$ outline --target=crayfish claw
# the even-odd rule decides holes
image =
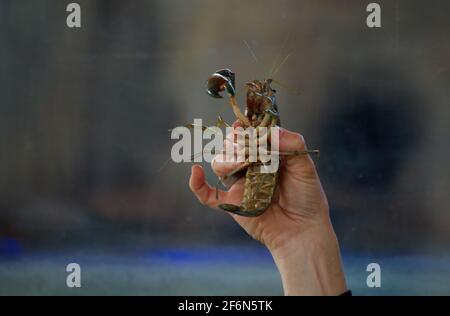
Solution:
[[[217,71],[207,80],[206,91],[209,95],[215,98],[223,98],[220,92],[226,90],[231,96],[235,96],[235,74],[229,69],[223,69]]]

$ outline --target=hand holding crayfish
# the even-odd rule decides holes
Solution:
[[[216,156],[212,163],[212,167],[222,183],[229,187],[228,192],[212,188],[205,180],[205,175],[201,166],[193,165],[189,186],[202,204],[229,212],[236,221],[249,235],[263,243],[270,251],[281,274],[285,295],[335,295],[342,294],[346,288],[337,239],[330,221],[328,203],[310,154],[318,151],[308,151],[302,135],[280,128],[280,119],[276,97],[276,91],[271,86],[273,79],[257,80],[246,83],[247,91],[245,113],[242,113],[237,102],[235,86],[235,75],[230,69],[222,69],[214,73],[207,81],[206,92],[214,98],[222,98],[221,92],[227,91],[231,107],[237,119],[234,125],[246,129],[271,127],[279,137],[269,137],[269,131],[258,138],[256,144],[261,144],[264,138],[270,142],[270,150],[278,148],[279,156],[277,161],[281,161],[281,167],[270,173],[260,172],[260,166],[266,164],[260,160],[253,162],[246,159],[243,163],[225,159],[223,152]],[[224,150],[227,151],[227,146],[240,146],[235,140],[234,130],[226,137]],[[250,144],[240,143],[245,148]]]
[[[328,203],[313,162],[309,155],[283,157],[281,164],[279,186],[268,209],[261,215],[257,217],[245,217],[230,213],[237,223],[245,229],[249,235],[265,244],[272,254],[282,277],[284,290],[286,295],[337,295],[343,293],[346,289],[337,240],[330,221]],[[244,178],[233,184],[229,191],[219,191],[219,198],[216,199],[215,189],[206,182],[204,172],[201,166],[193,165],[189,186],[201,203],[215,209],[221,204],[237,204],[241,201],[244,190]],[[281,151],[299,151],[306,150],[305,142],[301,135],[280,128],[279,147]],[[212,163],[212,167],[217,176],[222,176],[235,168],[237,163],[222,162],[220,154]]]

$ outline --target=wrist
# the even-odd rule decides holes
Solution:
[[[319,225],[313,226],[305,230],[304,229],[286,239],[283,243],[278,244],[276,248],[269,249],[279,270],[282,280],[285,295],[339,295],[347,291],[341,260],[338,242],[329,219]]]

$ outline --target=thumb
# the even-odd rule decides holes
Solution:
[[[284,161],[284,165],[287,170],[297,175],[311,177],[317,177],[316,169],[315,168],[314,163],[309,154],[301,154],[297,155],[291,155],[281,156]],[[280,127],[279,132],[279,151],[282,153],[302,152],[307,150],[306,142],[304,138],[301,134],[290,131]]]

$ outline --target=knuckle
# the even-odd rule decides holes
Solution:
[[[196,187],[191,184],[189,185],[191,190],[194,194],[198,200],[201,204],[205,204],[206,201],[205,194],[204,186]]]
[[[206,198],[203,196],[205,195],[197,194],[197,197],[199,201],[202,205],[206,205]]]
[[[221,173],[220,172],[221,167],[219,162],[215,159],[213,159],[213,161],[211,163],[211,168],[215,174]]]
[[[199,185],[193,181],[193,180],[192,178],[189,182],[189,187],[192,192],[196,194],[197,194],[197,193],[199,190]]]
[[[192,180],[190,181],[189,182],[189,186],[190,190],[194,193],[196,193],[197,190],[196,189]]]
[[[294,133],[295,137],[295,141],[298,146],[302,148],[306,147],[305,146],[305,140],[303,136],[299,133]]]

